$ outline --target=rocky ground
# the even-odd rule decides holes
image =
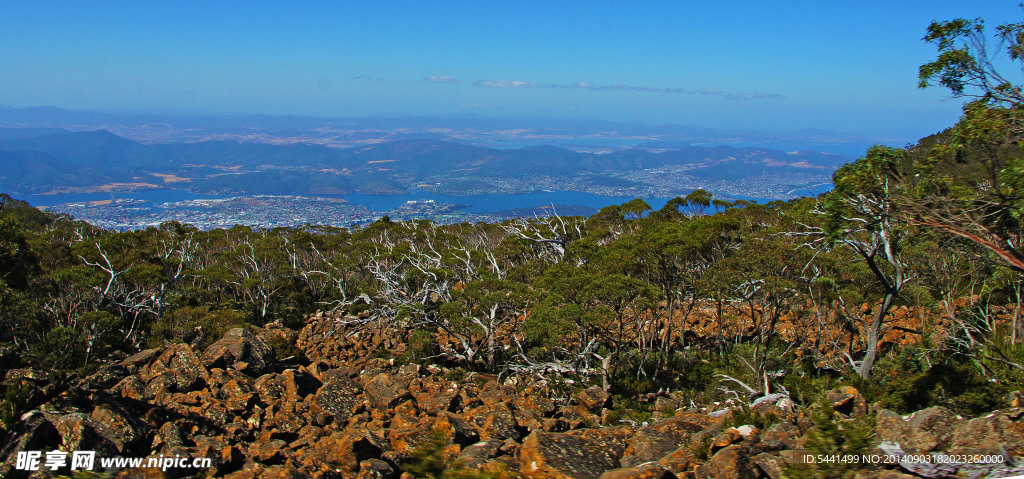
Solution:
[[[804,457],[814,454],[812,432],[817,429],[810,413],[780,394],[763,398],[746,410],[709,411],[680,408],[668,398],[656,398],[657,412],[648,424],[612,423],[611,397],[598,387],[573,391],[536,378],[502,378],[386,359],[401,354],[406,345],[392,331],[352,330],[330,316],[318,315],[300,332],[272,324],[259,330],[233,329],[203,352],[182,344],[143,351],[108,365],[86,378],[58,378],[43,371],[19,369],[4,370],[7,388],[20,388],[31,407],[6,436],[0,451],[0,477],[46,477],[69,472],[44,470],[30,473],[16,469],[18,451],[96,451],[98,457],[211,457],[212,469],[144,468],[104,471],[110,477],[139,477],[398,478],[412,464],[424,465],[425,450],[463,468],[462,477],[592,478],[778,478],[813,470]],[[845,418],[865,418],[876,427],[868,453],[880,455],[899,450],[912,455],[901,463],[875,464],[856,473],[858,477],[984,477],[991,474],[1024,473],[1019,463],[938,465],[914,460],[935,452],[1024,458],[1024,405],[1019,394],[1007,398],[1007,408],[978,418],[963,418],[939,406],[905,416],[872,408],[854,388],[829,391],[827,404]],[[754,411],[779,418],[772,425],[741,424]]]

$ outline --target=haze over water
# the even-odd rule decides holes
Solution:
[[[577,3],[531,1],[500,4],[453,1],[326,2],[260,5],[237,1],[196,4],[139,2],[3,3],[6,20],[0,41],[9,46],[0,62],[6,77],[0,86],[0,104],[18,107],[51,105],[74,109],[349,116],[453,115],[467,117],[533,117],[578,118],[775,131],[820,128],[855,134],[913,140],[953,124],[961,108],[937,89],[923,91],[916,89],[917,66],[933,57],[935,48],[920,41],[929,22],[935,18],[983,17],[992,25],[1019,18],[1021,12],[1014,2],[916,2],[745,3],[727,8],[711,2]]]

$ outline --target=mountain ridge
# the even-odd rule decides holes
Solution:
[[[470,181],[478,185],[513,181],[522,189],[540,189],[599,177],[604,179],[583,182],[585,187],[632,188],[650,184],[661,168],[683,177],[712,181],[737,181],[761,175],[800,176],[796,186],[806,184],[806,174],[827,178],[840,165],[853,158],[805,150],[792,152],[752,147],[736,148],[724,145],[713,147],[690,146],[672,150],[623,149],[607,153],[580,152],[545,143],[516,149],[498,149],[433,138],[400,139],[356,147],[340,148],[308,144],[278,145],[221,140],[181,143],[144,144],[104,129],[16,138],[0,139],[0,151],[32,156],[31,164],[20,165],[18,176],[10,175],[0,180],[2,190],[18,193],[102,187],[102,181],[159,187],[167,185],[170,177],[198,192],[269,193],[307,194],[317,191],[357,192],[372,194],[404,194],[409,187],[426,183],[441,188]],[[16,157],[8,154],[4,161],[11,163]],[[288,172],[273,176],[266,171]],[[309,176],[306,180],[297,179],[296,174]]]

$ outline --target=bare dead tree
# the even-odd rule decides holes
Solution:
[[[131,267],[123,269],[116,268],[111,261],[110,257],[102,247],[98,241],[93,243],[101,260],[94,262],[90,261],[83,256],[79,256],[85,265],[95,268],[103,272],[106,277],[105,285],[92,288],[98,295],[96,302],[98,308],[104,306],[116,285],[119,277],[129,271]]]
[[[236,262],[237,269],[235,272],[241,281],[228,281],[247,299],[258,306],[260,318],[266,318],[277,293],[285,286],[280,280],[280,260],[278,252],[280,238],[274,236],[266,230],[260,230],[255,234],[255,238],[249,235],[244,236],[236,245],[233,256]]]
[[[548,361],[536,361],[529,358],[518,338],[512,337],[513,341],[516,345],[518,352],[519,363],[511,363],[506,366],[507,370],[519,374],[528,374],[544,379],[552,379],[551,375],[566,376],[571,376],[579,378],[584,381],[599,374],[607,384],[606,372],[608,367],[608,358],[595,353],[599,345],[597,339],[591,339],[580,351],[566,359],[552,359]],[[600,368],[595,366],[595,362],[600,364]]]
[[[558,214],[552,205],[550,216],[536,216],[532,218],[519,218],[501,226],[507,233],[515,237],[532,243],[538,246],[538,252],[541,257],[551,262],[559,262],[564,258],[569,244],[583,235],[584,219],[577,217],[565,217]]]

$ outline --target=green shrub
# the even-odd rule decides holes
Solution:
[[[774,413],[764,413],[747,407],[737,409],[733,409],[729,414],[723,424],[725,428],[747,425],[751,425],[760,430],[764,430],[770,426],[779,422],[779,418]]]
[[[833,389],[841,384],[843,374],[837,371],[819,368],[813,352],[803,355],[799,361],[797,367],[782,379],[781,384],[789,393],[791,399],[802,405],[810,405],[818,401],[824,392]],[[852,370],[846,370],[846,376],[852,377],[856,376]]]
[[[791,466],[785,470],[785,476],[797,479],[821,478],[826,479],[844,479],[852,477],[857,471],[871,466],[858,461],[867,452],[874,436],[875,417],[867,415],[852,419],[845,419],[824,402],[819,402],[813,409],[811,417],[815,426],[807,435],[807,455],[817,457],[828,457],[838,459],[833,461],[817,461]],[[843,460],[844,458],[856,460]]]
[[[711,456],[711,448],[714,437],[708,433],[702,437],[700,441],[696,441],[691,444],[690,448],[693,453],[695,458],[702,461],[707,461]]]
[[[903,368],[903,374],[897,374],[897,370],[883,377],[877,386],[877,400],[880,406],[904,414],[933,406],[943,406],[965,416],[977,416],[1002,407],[1002,399],[1008,391],[1007,383],[990,381],[985,378],[974,364],[960,357],[951,356],[939,363],[933,363],[930,367],[912,360],[903,360],[896,363]]]
[[[719,394],[716,390],[717,383],[715,375],[719,361],[713,354],[695,349],[672,352],[664,363],[660,364],[656,358],[648,358],[648,362],[642,366],[644,374],[637,376],[637,369],[642,367],[634,357],[644,357],[640,354],[624,356],[618,374],[611,382],[611,393],[622,398],[633,398],[641,395],[654,393],[658,391],[679,391],[681,397],[692,399],[699,403],[710,403]]]
[[[272,347],[277,358],[281,359],[289,357],[294,357],[300,362],[306,362],[304,351],[299,348],[294,341],[289,341],[284,336],[273,334],[267,341],[268,345]]]
[[[200,307],[183,307],[167,312],[160,321],[153,324],[151,328],[149,342],[149,347],[160,347],[166,343],[181,342],[194,345],[198,349],[203,349],[222,337],[228,330],[249,324],[245,321],[245,314],[235,309],[216,309],[212,310],[207,306]]]
[[[85,361],[86,353],[85,342],[81,332],[66,326],[59,326],[46,331],[42,342],[35,344],[32,353],[37,359],[41,367],[46,370],[69,371],[77,370],[82,367]]]
[[[415,478],[430,479],[510,479],[517,476],[502,465],[494,466],[488,466],[478,469],[467,468],[451,454],[446,449],[449,445],[443,434],[435,431],[431,440],[413,450],[410,461],[402,466],[402,470]]]
[[[0,400],[0,438],[18,422],[21,415],[28,409],[29,385],[19,382],[15,385],[13,380],[4,384],[4,395],[2,400]]]
[[[612,400],[613,407],[611,411],[607,416],[605,425],[610,426],[617,426],[623,423],[630,423],[638,425],[650,420],[652,414],[651,407],[647,404],[641,403],[633,396],[613,395]]]
[[[408,347],[402,357],[403,362],[417,362],[421,363],[429,359],[437,356],[440,352],[440,348],[434,335],[430,331],[422,330],[414,330],[409,336],[407,341]]]
[[[461,367],[456,367],[447,370],[443,375],[443,378],[449,381],[461,382],[466,377],[469,372],[465,369]]]

